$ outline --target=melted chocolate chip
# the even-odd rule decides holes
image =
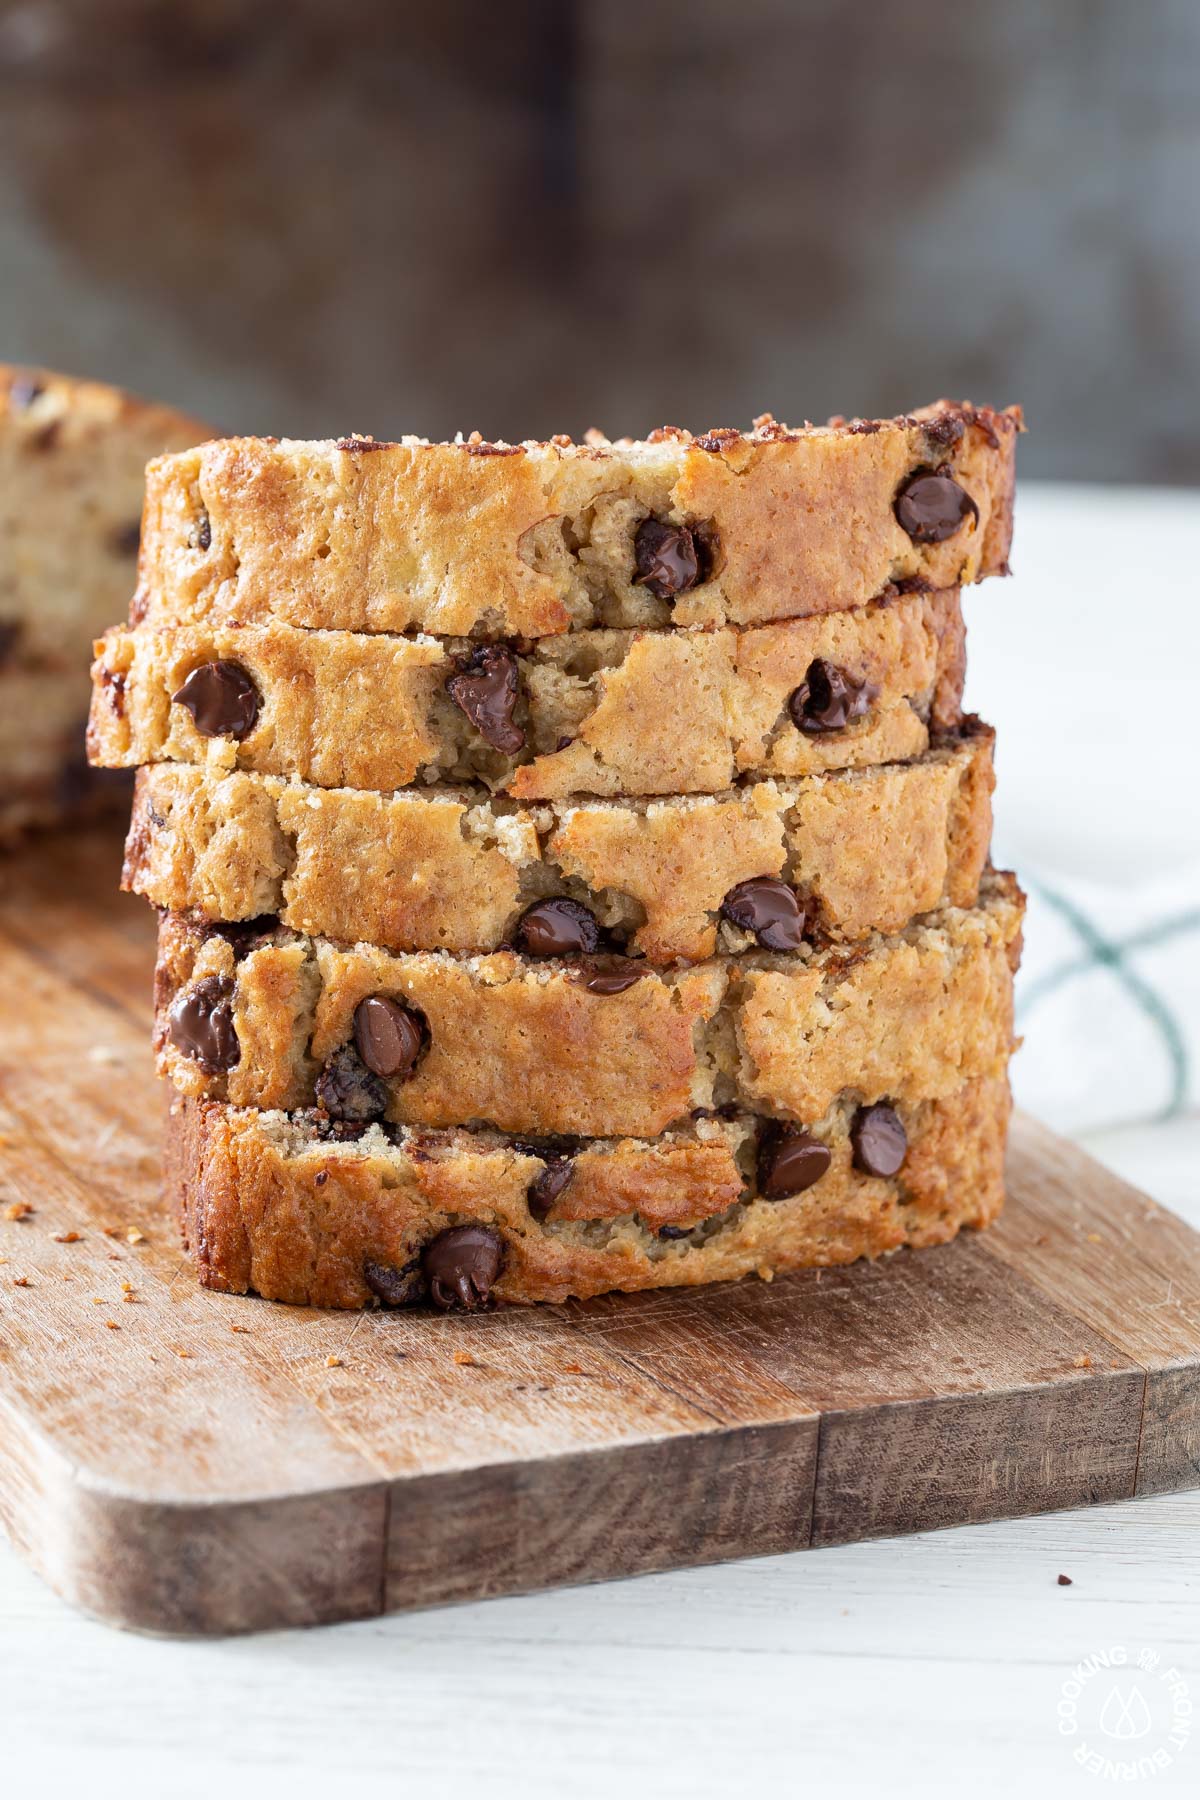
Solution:
[[[274,915],[259,915],[249,919],[235,922],[208,923],[206,927],[206,935],[217,936],[230,944],[236,961],[240,961],[278,929],[279,919]],[[160,826],[166,822],[158,817],[155,822]]]
[[[646,586],[657,599],[667,600],[689,590],[701,579],[701,552],[691,528],[669,524],[649,516],[641,523],[635,536],[634,546],[636,570],[635,581]]]
[[[798,949],[804,941],[806,914],[793,888],[781,880],[771,877],[756,877],[737,883],[726,895],[721,905],[721,913],[741,930],[753,933],[761,947],[775,951],[790,951]]]
[[[972,498],[951,476],[946,464],[936,470],[920,472],[910,478],[898,491],[894,508],[898,522],[914,543],[941,543],[955,535],[969,517],[978,520],[978,507]]]
[[[192,547],[205,553],[211,548],[211,520],[206,508],[201,507],[197,515]]]
[[[545,1219],[556,1201],[570,1183],[575,1171],[574,1161],[564,1157],[548,1161],[546,1166],[531,1183],[527,1191],[527,1201],[531,1214],[540,1221]]]
[[[169,1010],[169,1039],[178,1050],[210,1074],[222,1073],[234,1067],[240,1059],[240,1046],[234,1025],[232,1001],[236,983],[228,976],[211,974],[177,995]]]
[[[593,958],[573,972],[573,976],[588,992],[602,996],[616,995],[628,989],[647,972],[644,963],[613,955]]]
[[[413,1306],[425,1297],[426,1286],[419,1257],[401,1268],[368,1260],[363,1264],[363,1277],[369,1289],[385,1306],[399,1308]]]
[[[865,714],[878,693],[877,688],[823,658],[816,658],[809,664],[805,680],[789,697],[788,708],[793,721],[800,730],[810,735],[842,729]]]
[[[183,684],[172,696],[173,702],[180,704],[191,714],[197,730],[206,737],[229,737],[240,741],[249,735],[257,721],[261,704],[259,692],[248,672],[235,661],[223,660],[209,662],[192,671]]]
[[[119,556],[136,556],[140,547],[140,521],[134,520],[116,528],[113,532],[110,540],[113,551]]]
[[[18,620],[0,620],[0,667],[10,660],[22,634],[22,622]]]
[[[458,671],[445,683],[448,695],[487,742],[507,756],[517,755],[525,745],[525,733],[513,720],[520,689],[518,661],[511,651],[501,646],[482,646],[461,661]]]
[[[530,957],[564,957],[594,953],[600,948],[601,934],[597,920],[587,907],[566,897],[541,901],[528,908],[519,920],[514,933],[514,945],[517,950]]]
[[[871,1176],[890,1177],[897,1173],[905,1161],[908,1145],[906,1130],[894,1108],[883,1102],[859,1109],[851,1128],[855,1166],[862,1172]]]
[[[368,1122],[378,1118],[386,1109],[387,1091],[382,1079],[368,1069],[353,1046],[346,1043],[329,1058],[315,1088],[317,1101],[334,1120]]]
[[[758,1191],[761,1198],[771,1201],[780,1200],[802,1192],[816,1183],[827,1171],[831,1162],[831,1152],[825,1144],[796,1126],[777,1125],[767,1129],[760,1142],[757,1160]]]
[[[370,452],[392,448],[394,444],[390,441],[377,439],[373,437],[359,437],[351,436],[338,439],[335,446],[339,451],[348,452]]]
[[[666,1224],[658,1228],[657,1235],[660,1240],[673,1241],[687,1237],[694,1227]]]
[[[487,1307],[503,1256],[503,1243],[497,1232],[487,1226],[470,1224],[450,1228],[439,1233],[423,1250],[420,1266],[428,1282],[432,1302],[443,1310],[477,1311]]]
[[[105,669],[101,671],[100,680],[114,714],[119,718],[124,716],[127,674]]]
[[[422,1014],[387,996],[372,995],[359,1002],[354,1015],[354,1038],[359,1054],[368,1070],[380,1077],[406,1076],[412,1073],[428,1041],[428,1027]]]

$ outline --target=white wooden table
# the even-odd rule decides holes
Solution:
[[[1159,1726],[1133,1746],[1096,1736],[1101,1691],[1154,1686],[1172,1665],[1190,1682],[1197,1739],[1145,1786],[1200,1793],[1200,1493],[823,1551],[298,1634],[209,1643],[163,1642],[119,1634],[70,1612],[0,1542],[0,1795],[176,1800],[329,1794],[351,1784],[393,1795],[605,1796],[872,1795],[1032,1796],[1099,1793],[1115,1784],[1076,1766],[1058,1714],[1079,1659],[1119,1646],[1158,1654],[1158,1669],[1089,1680],[1075,1715],[1090,1737],[1119,1757],[1159,1742]],[[1086,661],[1124,658],[1121,541],[1161,558],[1162,580],[1138,582],[1139,608],[1176,606],[1196,646],[1195,570],[1200,560],[1200,499],[1126,493],[1103,497],[1058,489],[1025,493],[1018,581],[972,599],[975,700],[1001,725],[1001,828],[1012,855],[1035,854],[1047,810],[1032,803],[1044,776],[1028,713],[1011,694],[1014,641],[1037,626],[1047,666],[1067,669],[1082,595],[1093,595]],[[1200,1116],[1161,1127],[1131,1127],[1085,1139],[1091,1151],[1200,1226]],[[1102,515],[1114,529],[1090,569],[1056,567],[1053,542],[1063,524],[1092,529]],[[1038,719],[1045,760],[1073,756],[1070,716]]]

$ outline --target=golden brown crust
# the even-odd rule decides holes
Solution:
[[[109,767],[175,761],[296,778],[320,785],[388,791],[414,782],[479,780],[528,800],[571,793],[650,794],[716,791],[745,774],[799,775],[910,757],[927,747],[930,722],[945,730],[962,716],[961,608],[957,591],[903,598],[838,614],[743,630],[582,631],[528,646],[517,655],[521,696],[516,717],[527,743],[515,757],[505,756],[486,741],[447,695],[467,642],[265,626],[236,629],[206,625],[163,630],[115,628],[97,643],[89,743],[93,761]],[[203,736],[176,695],[192,671],[212,661],[234,661],[250,676],[261,700],[253,728],[243,738]],[[787,703],[816,659],[828,661],[873,691],[864,714],[840,730],[805,733],[794,722]],[[672,729],[662,730],[663,694],[672,695]]]
[[[530,1211],[529,1190],[546,1160],[501,1140],[453,1132],[444,1139],[401,1132],[393,1143],[375,1126],[357,1143],[329,1144],[304,1122],[173,1095],[167,1141],[166,1194],[179,1212],[203,1285],[227,1292],[254,1291],[272,1300],[350,1308],[374,1304],[363,1265],[405,1270],[438,1230],[471,1220],[494,1228],[504,1243],[495,1297],[502,1302],[560,1301],[616,1289],[698,1284],[847,1261],[947,1241],[962,1227],[986,1227],[1002,1206],[1004,1145],[1010,1104],[1003,1072],[966,1084],[942,1098],[899,1102],[909,1148],[902,1169],[892,1180],[864,1175],[854,1167],[849,1131],[856,1103],[840,1097],[812,1132],[832,1151],[831,1165],[814,1187],[781,1202],[756,1198],[753,1122],[708,1122],[670,1139],[578,1146],[572,1178],[545,1221]],[[660,1239],[662,1225],[695,1226],[683,1238]]]
[[[1021,415],[943,402],[908,419],[795,432],[770,424],[751,433],[665,434],[644,445],[480,445],[301,443],[232,438],[156,462],[149,471],[144,539],[134,619],[154,624],[276,620],[306,627],[375,631],[425,630],[453,635],[538,637],[590,625],[753,623],[859,607],[901,580],[949,588],[1005,569],[1009,547],[1014,453]],[[700,528],[713,546],[711,575],[669,602],[634,582],[634,534],[647,516]],[[894,509],[898,491],[912,474],[945,467],[969,494],[978,514],[942,543],[917,543],[900,527]]]
[[[852,948],[716,958],[687,969],[645,972],[620,992],[597,993],[583,977],[587,967],[525,960],[509,952],[465,960],[444,955],[392,954],[362,943],[352,949],[288,932],[273,933],[239,956],[228,937],[171,914],[160,925],[156,1037],[161,1068],[181,1092],[249,1106],[294,1108],[314,1103],[322,1070],[351,1042],[356,1007],[370,995],[384,995],[419,1013],[429,1029],[427,1047],[411,1075],[381,1081],[378,1104],[393,1121],[435,1127],[478,1123],[513,1132],[656,1136],[700,1108],[725,1103],[806,1123],[821,1116],[844,1089],[864,1098],[943,1097],[969,1079],[994,1076],[1005,1066],[1012,1042],[1011,948],[1020,930],[1023,899],[1011,876],[990,875],[973,910],[949,908],[893,937],[874,937]],[[171,1040],[170,1006],[207,976],[227,977],[240,1060],[223,1074],[208,1073]]]
[[[430,791],[383,795],[163,764],[140,772],[123,884],[163,908],[230,922],[272,913],[300,932],[399,950],[491,951],[509,942],[525,907],[549,896],[566,896],[584,904],[623,948],[661,964],[741,949],[751,943],[718,910],[734,885],[759,876],[782,877],[798,891],[811,933],[848,940],[898,929],[942,903],[973,906],[990,838],[992,733],[974,720],[966,730],[914,762],[783,782],[760,782],[719,795],[645,801],[584,800],[513,810],[462,793]]]

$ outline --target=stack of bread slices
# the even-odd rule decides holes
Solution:
[[[98,643],[90,741],[97,764],[140,767],[124,884],[161,908],[155,1043],[171,1095],[166,1180],[205,1285],[305,1304],[465,1307],[761,1275],[932,1244],[989,1221],[1001,1205],[1021,892],[988,864],[993,734],[963,711],[962,584],[1007,571],[1018,413],[944,402],[908,417],[790,430],[766,416],[750,430],[540,443],[221,440],[150,464],[132,621]]]

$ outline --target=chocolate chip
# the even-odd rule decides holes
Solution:
[[[530,957],[563,957],[594,953],[600,948],[601,934],[597,920],[587,907],[566,897],[541,901],[528,908],[519,920],[514,933],[514,944],[517,950]]]
[[[191,714],[197,730],[206,737],[230,737],[240,741],[249,735],[257,721],[261,704],[259,692],[248,672],[237,662],[225,660],[206,663],[194,670],[172,697],[173,702],[180,704]]]
[[[135,520],[118,527],[113,531],[110,541],[113,551],[120,556],[136,556],[140,547],[140,521]]]
[[[825,659],[816,657],[808,666],[805,681],[789,696],[788,709],[793,721],[800,730],[810,735],[841,729],[864,715],[878,694],[877,688]]]
[[[602,996],[616,995],[629,988],[647,972],[644,963],[613,955],[593,958],[572,974],[588,992]]]
[[[205,553],[211,548],[211,520],[206,508],[201,507],[196,517],[194,533],[190,546]]]
[[[905,1128],[894,1108],[883,1102],[859,1109],[851,1128],[855,1167],[871,1176],[890,1177],[896,1174],[904,1163],[908,1145]]]
[[[513,652],[501,646],[489,645],[475,650],[460,662],[458,670],[445,684],[448,695],[487,742],[507,756],[517,755],[525,745],[525,735],[513,717],[519,694],[519,666]]]
[[[667,1224],[658,1228],[657,1235],[660,1240],[671,1241],[686,1238],[694,1227]]]
[[[335,1120],[358,1122],[375,1120],[384,1112],[387,1102],[387,1091],[382,1079],[368,1069],[353,1046],[347,1043],[331,1056],[316,1084],[315,1092],[318,1103]]]
[[[9,389],[9,405],[16,410],[27,410],[45,391],[44,385],[33,376],[19,375],[12,382]]]
[[[178,1050],[210,1074],[222,1073],[234,1067],[240,1059],[240,1046],[234,1025],[232,1000],[236,988],[233,978],[211,974],[177,995],[169,1010],[169,1039]]]
[[[419,1257],[401,1268],[368,1260],[363,1264],[363,1276],[371,1292],[386,1306],[399,1308],[413,1306],[425,1297],[426,1286]]]
[[[114,714],[119,718],[124,716],[127,681],[127,673],[117,672],[106,668],[101,671],[100,680]]]
[[[422,1014],[387,996],[373,995],[362,1000],[356,1008],[354,1016],[354,1036],[358,1051],[368,1070],[381,1077],[407,1076],[413,1071],[428,1041],[428,1027]]]
[[[337,440],[336,447],[339,451],[348,452],[370,452],[388,449],[395,447],[391,441],[377,439],[373,437],[362,437],[351,436]]]
[[[756,877],[737,883],[726,895],[721,905],[721,913],[741,930],[753,933],[760,945],[767,949],[778,951],[796,950],[803,943],[806,914],[793,888],[783,881],[772,877]]]
[[[18,620],[0,620],[0,667],[10,660],[22,634],[22,622]]]
[[[1056,1579],[1056,1584],[1060,1586],[1068,1586],[1073,1585],[1073,1579],[1065,1574],[1060,1573]]]
[[[647,587],[657,599],[667,600],[687,591],[701,579],[701,553],[692,530],[686,526],[669,524],[650,516],[638,528],[634,542],[636,582]]]
[[[922,544],[942,542],[957,534],[969,516],[978,521],[978,507],[972,498],[949,473],[948,465],[943,465],[936,470],[919,472],[908,480],[898,491],[895,502],[895,512],[898,522],[913,542]]]
[[[278,929],[279,921],[276,915],[259,915],[249,919],[233,922],[209,922],[206,926],[206,935],[219,937],[230,944],[236,961],[240,961]],[[166,822],[160,818],[156,821],[159,826]]]
[[[831,1162],[831,1152],[826,1145],[799,1127],[782,1124],[768,1127],[760,1142],[757,1160],[758,1191],[761,1198],[771,1201],[783,1199],[799,1193],[814,1185],[827,1171]]]
[[[424,1248],[421,1259],[422,1270],[429,1283],[431,1300],[442,1310],[480,1311],[489,1304],[492,1288],[500,1269],[504,1245],[497,1232],[485,1225],[467,1224],[443,1230]]]
[[[545,1219],[556,1201],[570,1183],[575,1171],[574,1162],[568,1158],[549,1160],[546,1166],[532,1182],[527,1191],[527,1201],[531,1214],[540,1221]]]

